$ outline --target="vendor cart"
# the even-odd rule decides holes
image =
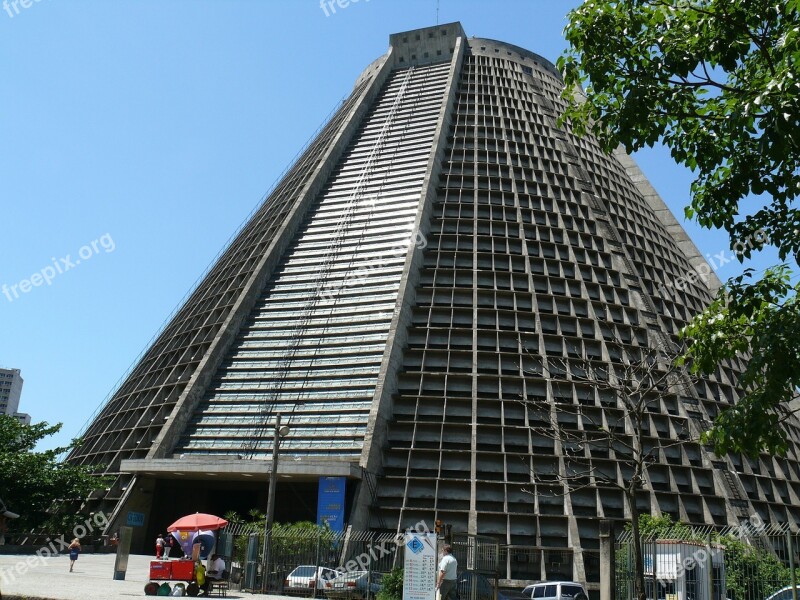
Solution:
[[[149,579],[151,580],[145,587],[145,595],[164,595],[163,592],[159,594],[158,590],[163,586],[156,581],[169,582],[174,581],[183,583],[178,584],[185,587],[186,596],[197,596],[200,589],[195,579],[195,563],[190,559],[179,559],[175,560],[155,560],[150,562]]]

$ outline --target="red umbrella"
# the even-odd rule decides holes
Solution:
[[[167,532],[172,532],[177,530],[188,531],[205,529],[206,530],[217,530],[227,525],[229,521],[214,515],[203,513],[195,513],[180,518],[167,528]]]

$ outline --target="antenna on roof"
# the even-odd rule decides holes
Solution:
[[[436,24],[438,27],[439,19],[439,0],[436,0]]]

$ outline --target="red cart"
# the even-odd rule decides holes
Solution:
[[[197,596],[199,592],[199,587],[195,581],[194,571],[195,565],[191,559],[179,559],[177,560],[155,560],[150,562],[149,578],[152,580],[187,582],[186,593],[189,596]],[[159,585],[154,581],[150,581],[145,587],[145,595],[156,595]]]

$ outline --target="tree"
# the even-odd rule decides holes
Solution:
[[[300,562],[310,564],[318,560],[320,565],[334,567],[346,561],[341,561],[341,535],[334,532],[327,525],[321,526],[309,521],[301,521],[292,523],[274,523],[270,538],[270,571],[288,573]],[[256,508],[248,510],[249,520],[246,520],[235,511],[230,511],[224,515],[229,522],[228,531],[234,535],[234,551],[232,561],[241,565],[245,565],[247,549],[251,536],[258,535],[258,548],[263,550],[265,514]]]
[[[35,447],[39,441],[60,431],[61,424],[51,425],[45,422],[27,425],[8,415],[0,415],[0,493],[8,509],[20,515],[19,519],[14,521],[14,526],[20,530],[51,527],[57,529],[72,527],[74,514],[70,509],[74,502],[82,502],[93,490],[106,486],[106,480],[94,474],[91,468],[74,466],[58,460],[60,455],[76,447],[81,442],[74,440],[67,446],[36,452]]]
[[[395,567],[381,579],[381,589],[377,595],[377,600],[402,600],[403,594],[404,572],[403,568]]]
[[[694,540],[705,541],[705,538],[698,538],[692,528],[680,521],[676,522],[668,515],[655,516],[647,515],[640,515],[639,522],[639,529],[641,537],[648,540],[657,539],[665,539]]]
[[[746,542],[732,535],[717,536],[716,541],[724,546],[726,590],[729,598],[736,600],[743,600],[749,598],[766,598],[783,587],[791,584],[791,570],[781,562],[773,549],[767,550],[763,548]]]
[[[731,247],[742,262],[768,245],[775,245],[781,261],[800,262],[800,211],[794,205],[800,184],[800,0],[589,0],[570,13],[565,35],[571,47],[558,61],[565,78],[567,108],[561,120],[579,134],[591,132],[608,152],[621,145],[629,152],[661,142],[669,149],[674,160],[696,173],[686,214],[707,228],[723,228],[729,235]],[[704,439],[714,443],[717,452],[742,451],[753,456],[763,449],[780,453],[786,450],[785,436],[778,424],[791,412],[788,406],[800,384],[800,356],[796,342],[800,329],[800,307],[795,299],[800,287],[790,266],[781,264],[760,275],[750,270],[724,286],[712,304],[686,327],[687,355],[696,370],[710,374],[723,359],[752,356],[739,383],[746,392],[734,408],[721,414]],[[586,97],[573,93],[579,85],[585,88]]]
[[[229,511],[223,516],[229,523],[228,530],[235,530],[233,555],[231,556],[232,564],[235,563],[240,566],[246,562],[246,555],[249,537],[252,534],[259,534],[259,547],[263,547],[263,533],[265,514],[257,509],[251,509],[248,513],[250,520],[246,520],[235,511]]]
[[[542,358],[541,371],[549,374],[554,389],[559,386],[559,380],[570,379],[569,386],[575,383],[592,390],[601,398],[607,408],[598,414],[593,395],[584,404],[556,403],[545,397],[524,398],[530,421],[542,423],[531,428],[538,435],[550,439],[560,446],[555,453],[563,458],[557,473],[531,473],[535,482],[550,482],[554,480],[570,493],[589,487],[608,486],[620,490],[629,511],[633,542],[634,568],[634,598],[645,598],[643,554],[641,546],[640,515],[637,498],[645,488],[650,465],[660,462],[660,450],[693,442],[688,419],[673,439],[659,439],[649,420],[649,414],[661,414],[661,401],[669,396],[675,396],[681,389],[694,383],[694,377],[685,369],[675,366],[674,362],[679,353],[677,349],[671,349],[664,343],[659,348],[638,348],[619,345],[609,346],[619,360],[611,365],[590,360],[566,360],[555,357]],[[608,461],[597,461],[598,456],[615,459],[620,469],[608,468]]]

